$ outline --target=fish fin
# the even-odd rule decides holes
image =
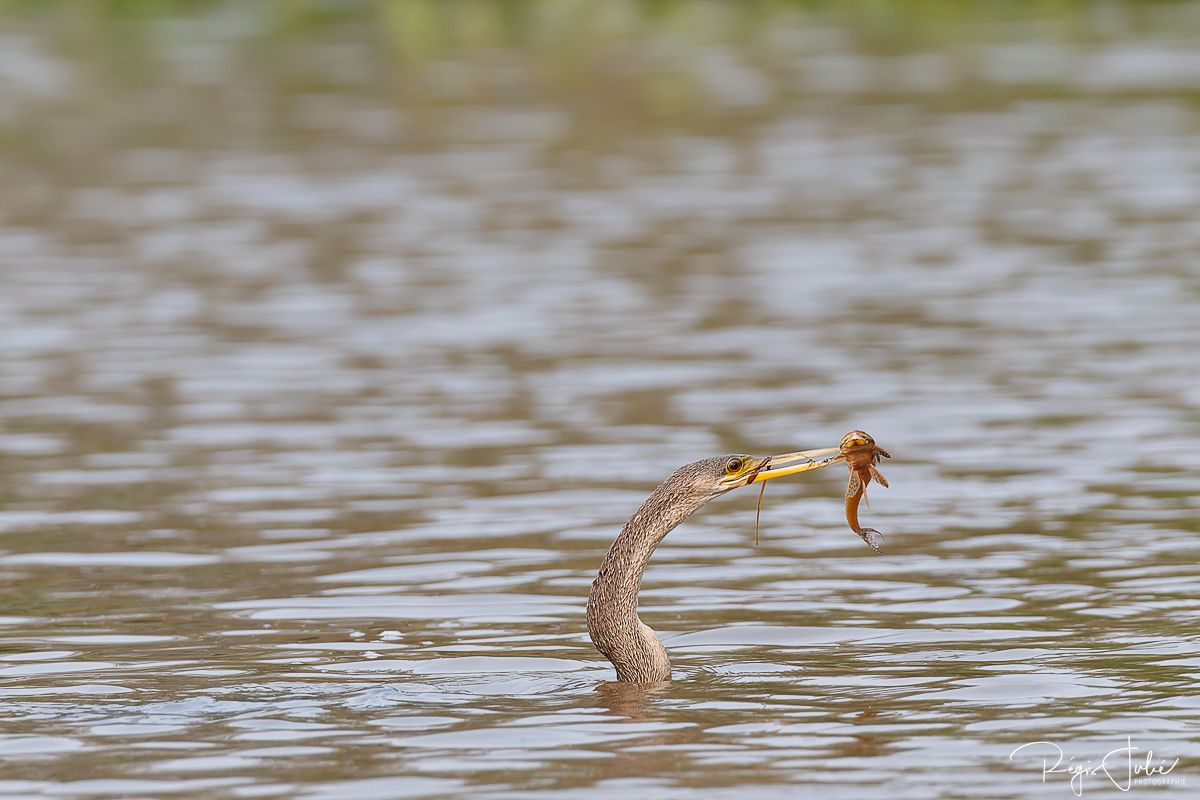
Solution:
[[[869,469],[871,475],[878,484],[885,488],[889,488],[889,484],[887,480],[879,470],[872,465]]]
[[[859,534],[862,539],[871,549],[877,553],[881,551],[881,548],[884,541],[884,535],[879,531],[872,528],[863,528]]]

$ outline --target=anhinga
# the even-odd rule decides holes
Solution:
[[[590,638],[596,647],[616,668],[618,680],[635,683],[670,681],[671,671],[666,651],[654,631],[639,619],[637,611],[640,582],[652,553],[669,532],[712,499],[736,488],[826,466],[846,459],[838,447],[765,457],[734,455],[704,459],[681,467],[660,484],[627,522],[612,545],[593,583],[587,606],[587,622]],[[819,460],[814,458],[831,454],[838,454]]]

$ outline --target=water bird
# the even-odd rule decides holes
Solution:
[[[668,533],[712,499],[737,488],[823,467],[846,459],[838,447],[768,456],[730,455],[705,459],[680,467],[657,487],[625,524],[607,554],[592,585],[587,606],[587,627],[592,643],[615,666],[618,681],[634,683],[657,683],[671,680],[671,667],[667,654],[657,634],[638,617],[637,610],[641,579],[652,553]]]

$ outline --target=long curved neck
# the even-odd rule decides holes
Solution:
[[[598,650],[616,666],[618,680],[639,683],[666,681],[670,679],[670,664],[663,646],[655,633],[637,617],[638,598],[642,576],[654,550],[670,531],[707,502],[707,497],[697,498],[681,491],[668,477],[650,496],[625,524],[607,554],[593,583],[588,602],[587,617],[589,635]]]

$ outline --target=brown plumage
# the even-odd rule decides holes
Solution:
[[[682,466],[658,486],[627,522],[609,550],[592,585],[587,608],[588,631],[593,644],[616,668],[618,681],[649,683],[671,680],[671,666],[665,650],[655,632],[638,618],[637,609],[641,578],[654,550],[670,531],[714,497],[729,490],[720,488],[720,480],[726,476],[726,465],[732,457],[715,457]]]
[[[671,680],[670,662],[659,638],[637,615],[638,598],[642,576],[654,550],[670,531],[712,499],[740,486],[819,468],[842,459],[840,455],[813,461],[814,456],[838,452],[837,447],[822,450],[784,454],[770,457],[735,455],[705,459],[681,467],[659,485],[626,523],[608,552],[592,585],[587,608],[587,621],[590,638],[600,652],[614,664],[619,682],[651,683]]]
[[[865,434],[857,430],[844,437],[840,447],[787,453],[768,457],[736,455],[704,459],[679,468],[652,492],[621,530],[607,554],[592,585],[587,606],[587,625],[590,638],[598,650],[615,665],[618,681],[643,684],[670,681],[672,669],[664,647],[655,632],[641,621],[637,613],[641,579],[654,551],[668,533],[712,499],[741,486],[818,469],[843,460],[851,464],[852,473],[861,468],[886,485],[874,466],[878,454],[887,455]],[[861,535],[874,531],[858,528],[856,515],[851,523]],[[869,440],[872,458],[866,458],[862,448]]]

